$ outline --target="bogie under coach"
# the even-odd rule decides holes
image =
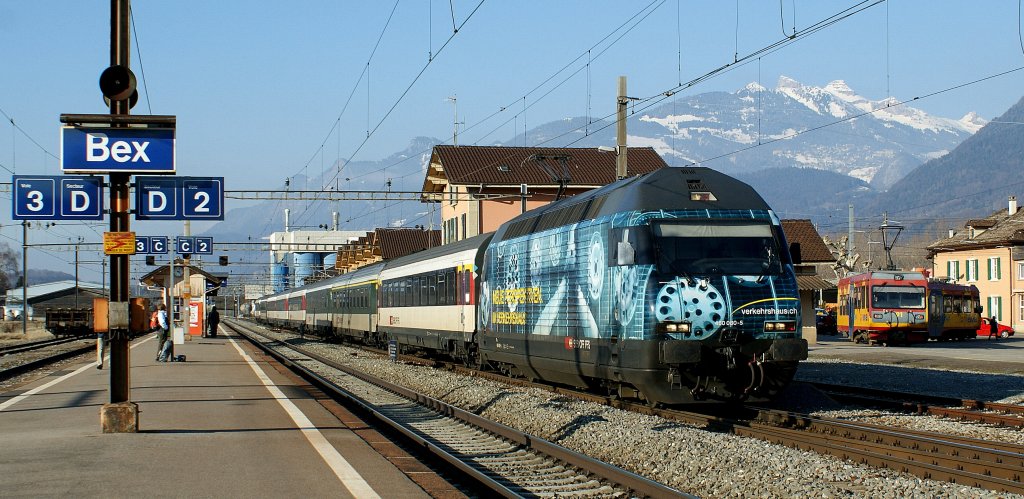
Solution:
[[[777,216],[750,186],[708,168],[665,168],[647,175],[627,179],[526,213],[502,225],[494,232],[385,262],[318,283],[262,298],[257,302],[256,316],[265,321],[304,324],[320,333],[378,343],[396,339],[401,348],[440,352],[470,364],[530,378],[587,388],[655,403],[678,404],[704,400],[770,399],[791,381],[799,361],[807,358],[807,342],[800,337],[800,308],[793,264],[799,262],[798,244],[789,250]],[[365,308],[343,308],[339,292],[364,288],[370,300]],[[332,299],[317,298],[327,292]]]

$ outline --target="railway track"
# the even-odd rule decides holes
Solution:
[[[400,360],[443,368],[471,376],[481,377],[512,385],[543,389],[557,394],[686,423],[713,431],[726,432],[832,456],[876,467],[896,470],[924,478],[949,482],[1003,492],[1024,493],[1024,446],[967,438],[931,432],[907,430],[812,416],[793,412],[749,406],[743,407],[734,406],[727,412],[715,414],[657,407],[565,388],[535,383],[519,378],[509,378],[498,373],[476,371],[457,364],[412,356],[402,355]],[[376,349],[367,349],[382,354],[386,353]],[[934,397],[932,403],[942,398]]]
[[[71,338],[62,338],[41,340],[16,344],[0,347],[0,356],[15,354],[67,343],[79,340],[76,338]]]
[[[5,381],[12,378],[55,363],[64,360],[95,351],[95,342],[78,338],[49,340],[43,342],[34,342],[30,344],[23,344],[7,350],[0,357],[0,381]]]
[[[754,437],[791,447],[814,451],[865,464],[910,473],[923,478],[945,481],[1003,492],[1024,493],[1024,446],[961,437],[931,432],[897,429],[864,423],[814,417],[785,411],[758,408],[758,416],[747,424],[734,428],[736,434]]]
[[[652,497],[692,497],[653,481],[528,434],[513,429],[408,389],[353,370],[311,352],[269,337],[246,325],[230,320],[221,323],[246,337],[263,350],[325,390],[351,401],[413,442],[420,448],[444,460],[447,464],[493,492],[504,497],[552,496],[628,497],[636,495]],[[325,375],[316,373],[308,366],[314,361],[345,374],[329,380]]]
[[[1001,426],[1024,428],[1024,406],[1020,405],[990,402],[898,392],[852,386],[817,383],[811,384],[834,399],[870,407],[877,407],[918,414],[927,414],[965,421],[972,421]]]

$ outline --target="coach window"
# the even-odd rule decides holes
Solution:
[[[456,304],[457,298],[456,287],[455,272],[452,268],[446,271],[446,280],[447,288],[448,304],[452,305]]]
[[[424,276],[424,288],[427,300],[426,305],[433,306],[437,306],[437,288],[436,275],[432,274]]]
[[[436,293],[437,297],[437,304],[443,306],[449,304],[448,301],[446,281],[445,277],[446,277],[445,271],[441,270],[443,271],[438,271],[436,278],[437,278],[437,289]]]

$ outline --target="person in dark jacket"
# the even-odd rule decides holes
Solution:
[[[999,334],[998,327],[998,323],[996,317],[992,316],[989,320],[990,334],[989,338],[990,340],[994,338],[998,340]]]
[[[207,315],[208,335],[210,337],[216,337],[219,321],[219,314],[217,310],[215,305],[211,305],[210,310]]]

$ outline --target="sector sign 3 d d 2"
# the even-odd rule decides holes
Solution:
[[[175,128],[145,128],[71,127],[62,127],[61,140],[61,168],[64,173],[112,173],[117,172],[135,174],[166,174],[171,175],[175,173]]]

